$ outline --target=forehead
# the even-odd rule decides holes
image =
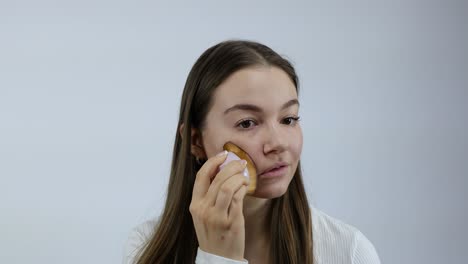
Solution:
[[[230,76],[218,87],[214,93],[213,102],[213,108],[220,111],[236,104],[245,103],[254,104],[266,109],[274,109],[281,106],[286,102],[292,99],[297,99],[297,93],[294,84],[286,72],[276,67],[268,67],[260,66],[256,67],[247,68],[237,71]]]

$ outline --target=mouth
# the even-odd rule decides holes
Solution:
[[[286,172],[289,165],[289,164],[281,162],[282,163],[278,163],[266,170],[260,174],[259,173],[259,177],[264,178],[273,178],[283,176]]]

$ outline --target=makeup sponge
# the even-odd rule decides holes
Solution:
[[[247,153],[239,147],[231,142],[226,142],[223,147],[224,150],[228,151],[228,155],[227,155],[226,159],[220,167],[221,168],[230,162],[234,160],[240,160],[242,159],[247,161],[246,169],[244,171],[244,176],[249,179],[249,185],[247,191],[248,194],[251,194],[255,192],[257,180],[257,174],[255,165],[253,161]]]

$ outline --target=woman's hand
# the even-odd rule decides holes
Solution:
[[[226,152],[225,152],[207,160],[198,172],[195,180],[190,210],[194,224],[199,244],[200,249],[206,252],[220,256],[236,260],[244,260],[245,238],[245,222],[243,214],[243,200],[247,192],[248,180],[242,173],[246,166],[246,161],[233,161],[226,165],[222,170],[218,172],[218,167],[226,160]]]

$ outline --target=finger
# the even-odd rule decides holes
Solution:
[[[223,214],[227,216],[229,207],[233,198],[234,194],[243,186],[248,186],[248,181],[246,177],[242,174],[236,174],[231,177],[224,182],[221,186],[219,190],[217,198],[216,197],[215,207],[218,212]]]
[[[227,150],[217,155],[208,159],[203,165],[197,173],[194,184],[192,199],[200,199],[205,196],[209,188],[211,183],[211,179],[217,174],[218,168],[225,160],[227,156]]]
[[[236,218],[240,216],[243,216],[243,202],[244,198],[247,193],[247,186],[242,185],[237,192],[233,195],[231,203],[228,210],[228,217],[231,218]]]
[[[229,178],[236,174],[241,173],[242,173],[246,166],[245,162],[240,161],[236,160],[231,162],[225,166],[222,170],[218,172],[210,186],[209,187],[206,196],[207,201],[209,204],[214,206],[217,198],[220,186]]]

